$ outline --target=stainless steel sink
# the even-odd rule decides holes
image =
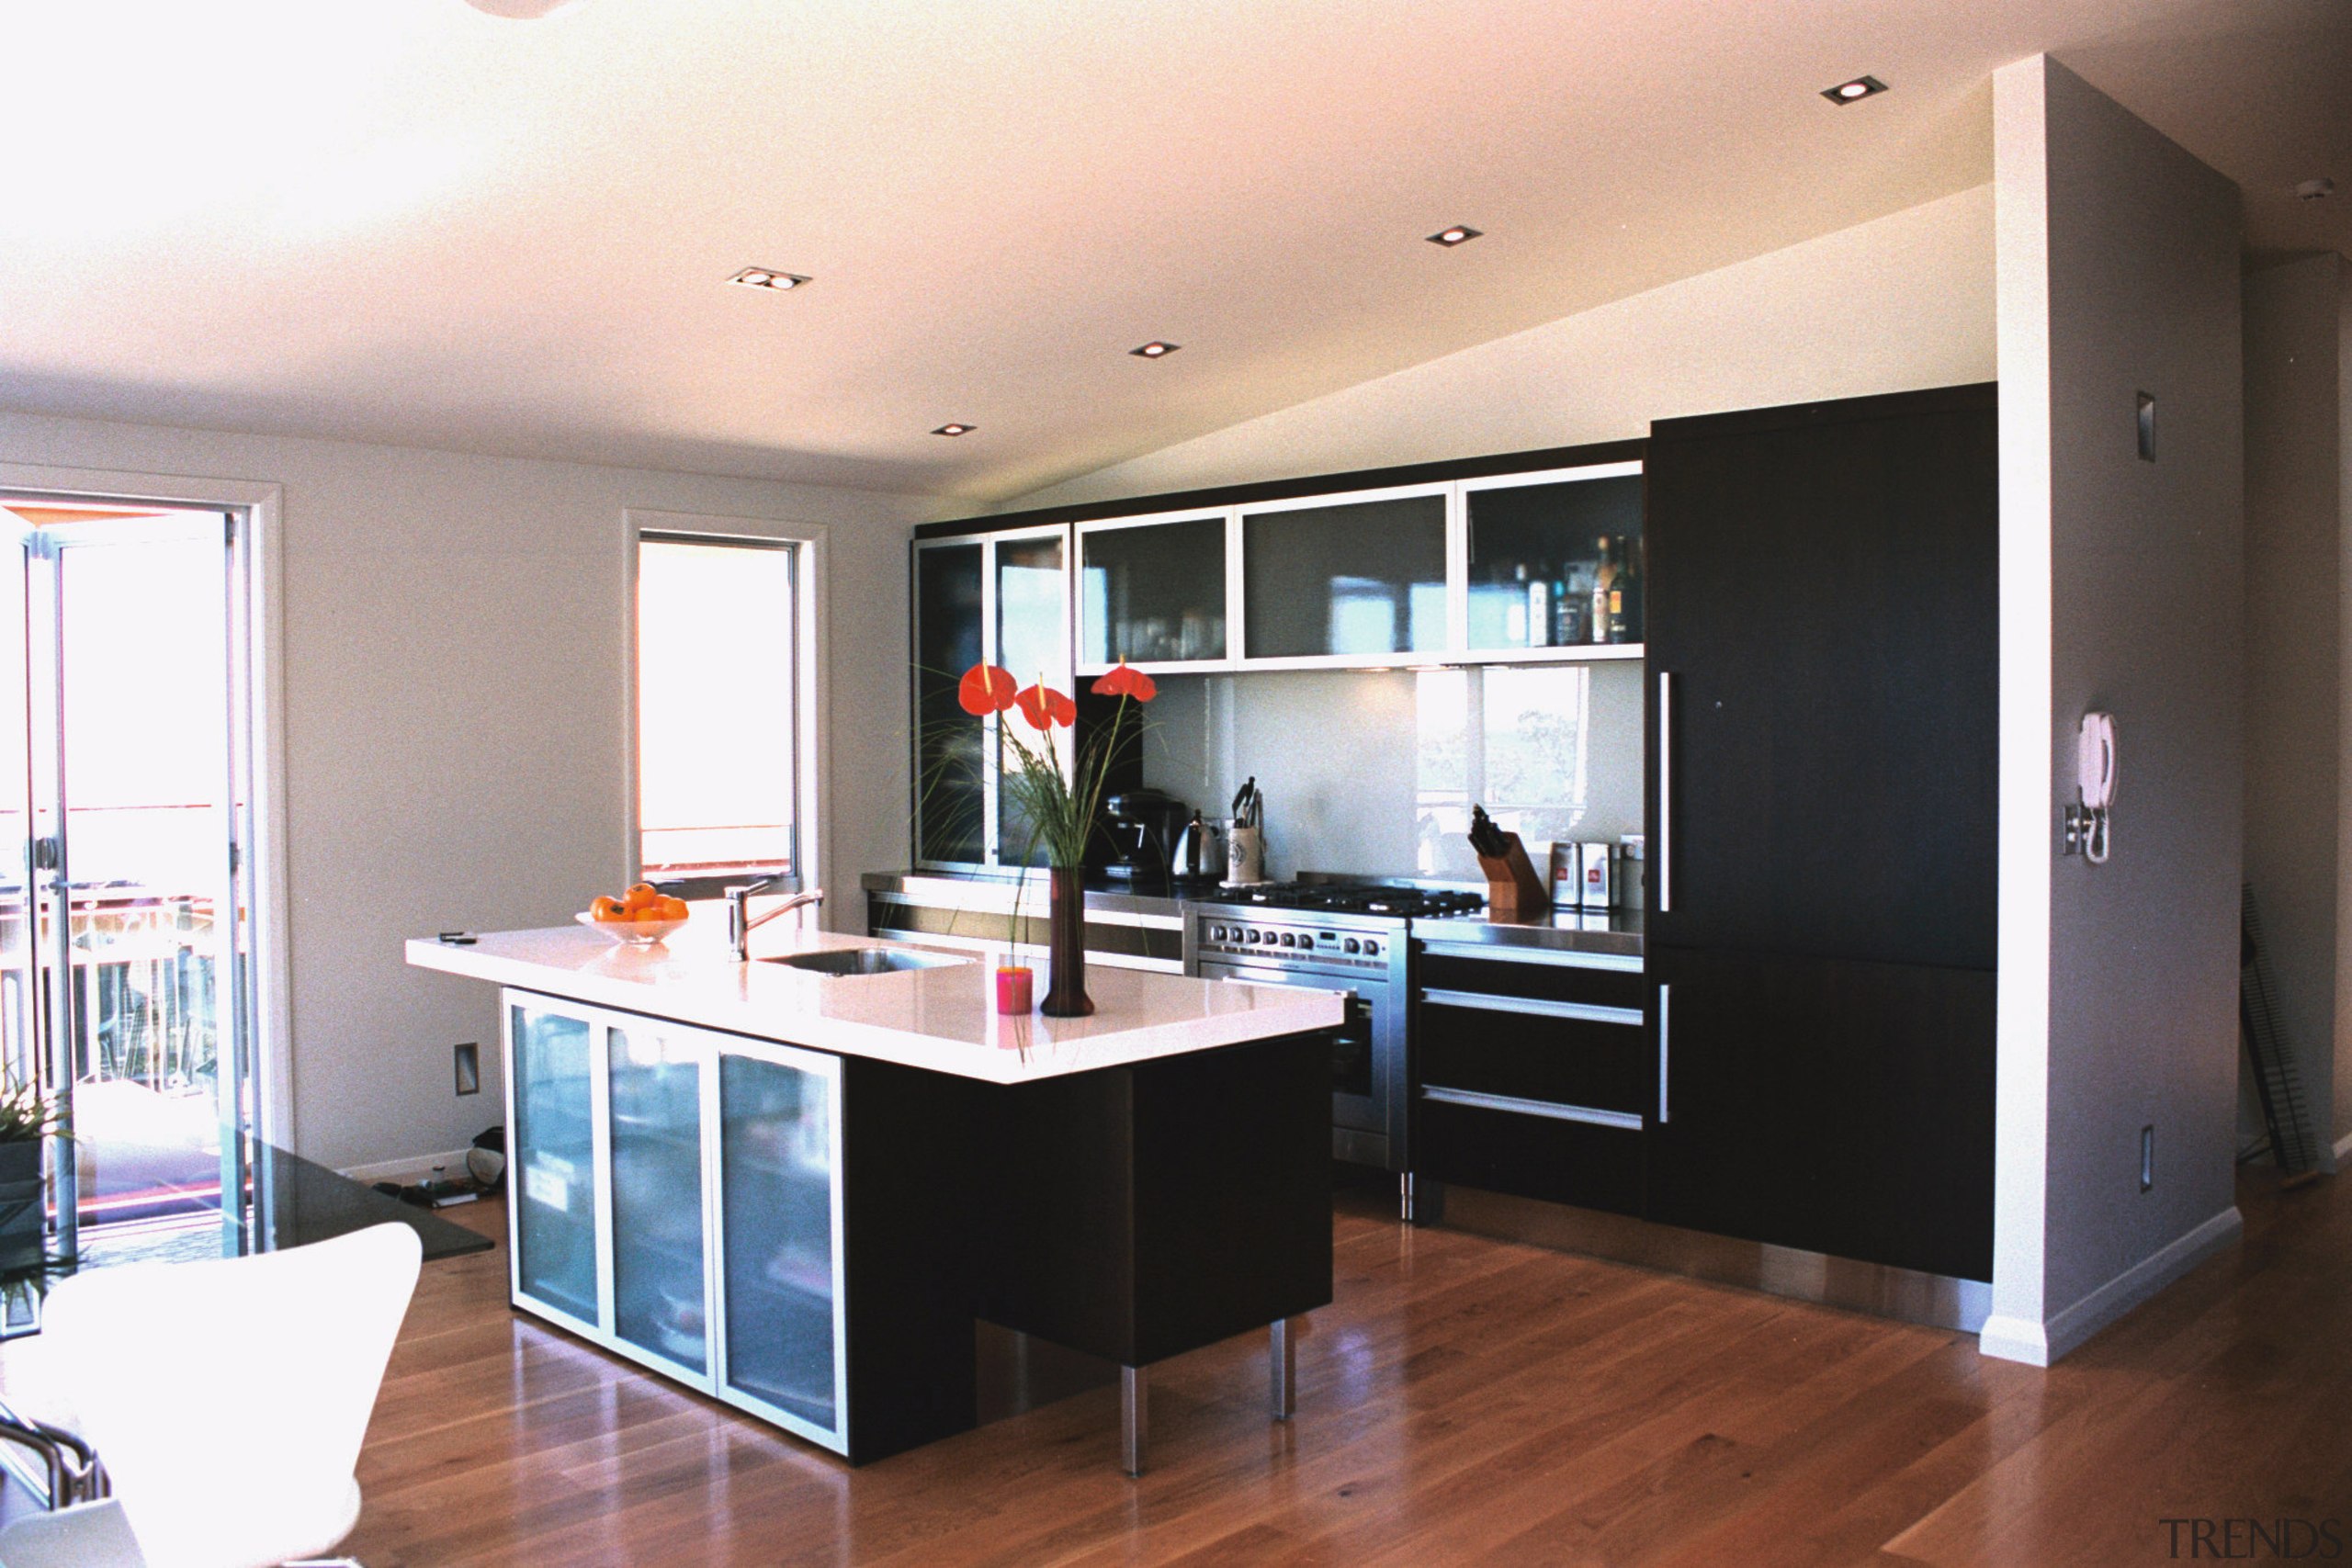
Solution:
[[[880,975],[970,962],[956,956],[895,948],[847,948],[764,957],[757,961],[799,969],[832,977]]]

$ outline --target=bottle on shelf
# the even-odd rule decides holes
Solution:
[[[1526,647],[1544,647],[1550,643],[1553,618],[1550,578],[1539,562],[1532,575],[1523,564],[1520,569],[1520,576],[1526,581]]]
[[[1611,536],[1602,536],[1598,539],[1599,558],[1590,602],[1589,633],[1591,643],[1609,642],[1611,592],[1618,572]]]
[[[1642,640],[1641,612],[1641,588],[1635,553],[1629,540],[1623,560],[1610,591],[1609,642],[1631,643]]]
[[[1581,626],[1576,623],[1575,607],[1570,599],[1569,570],[1564,562],[1553,579],[1550,592],[1552,617],[1550,643],[1553,647],[1567,646],[1583,640]]]
[[[1515,645],[1525,645],[1529,636],[1526,618],[1528,568],[1522,561],[1516,569],[1514,581],[1517,592],[1505,603],[1506,641]]]

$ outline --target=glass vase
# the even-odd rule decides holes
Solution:
[[[1057,866],[1049,869],[1048,988],[1039,1010],[1048,1017],[1083,1017],[1096,1010],[1085,989],[1085,948],[1083,867]]]

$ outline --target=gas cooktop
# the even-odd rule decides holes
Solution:
[[[1474,893],[1431,889],[1407,885],[1317,881],[1279,883],[1246,887],[1222,887],[1213,897],[1213,901],[1224,905],[1406,918],[1417,918],[1473,913],[1484,908],[1485,898]]]

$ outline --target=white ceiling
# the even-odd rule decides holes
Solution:
[[[587,459],[997,500],[1576,310],[1907,207],[1990,177],[1989,72],[2044,48],[2245,186],[2250,246],[2352,251],[2352,5],[2341,0],[590,0],[540,23],[492,19],[453,0],[1,0],[0,407]],[[783,296],[722,285],[748,263],[813,275],[815,285]],[[1867,71],[1894,90],[1838,108],[1817,90]],[[2296,202],[2292,184],[2324,174],[2343,186],[2330,202]],[[1448,251],[1420,237],[1459,220],[1487,236]],[[1159,363],[1125,353],[1152,337],[1183,345]],[[979,427],[954,441],[926,433],[951,419]]]

